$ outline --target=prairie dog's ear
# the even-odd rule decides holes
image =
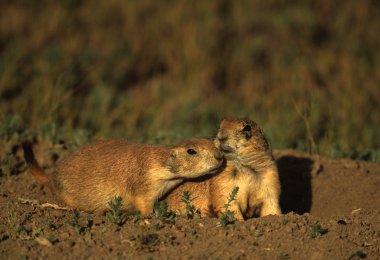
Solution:
[[[170,168],[170,169],[173,173],[177,173],[178,171],[177,160],[176,160],[178,153],[179,152],[175,149],[172,149],[168,158],[165,164],[166,166]]]
[[[250,121],[246,123],[243,128],[242,131],[244,134],[246,138],[246,140],[249,140],[252,136],[253,135],[252,132],[252,122]]]

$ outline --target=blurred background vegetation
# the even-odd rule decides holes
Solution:
[[[49,137],[56,142],[67,139],[79,144],[93,139],[110,138],[125,138],[134,142],[164,143],[173,144],[182,139],[193,136],[215,136],[219,121],[224,116],[249,117],[263,126],[273,145],[276,149],[291,148],[333,156],[341,156],[380,161],[380,1],[283,0],[217,1],[141,1],[6,0],[0,2],[0,138],[4,141],[26,136]]]

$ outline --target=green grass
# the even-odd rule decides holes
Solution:
[[[282,259],[280,260],[286,259],[290,259],[290,257],[288,253],[284,252],[280,252],[278,255],[278,259]]]
[[[351,255],[351,256],[347,258],[348,260],[355,259],[362,259],[366,258],[366,254],[359,250],[360,251],[357,251]]]
[[[188,191],[183,191],[181,195],[180,194],[181,202],[185,204],[185,212],[180,214],[183,216],[189,219],[194,219],[195,216],[201,217],[201,213],[200,209],[196,208],[196,206],[191,202],[196,198],[192,198],[190,192]]]
[[[227,203],[223,205],[224,210],[221,215],[219,219],[218,226],[226,227],[227,225],[232,224],[234,223],[235,219],[235,212],[230,210],[231,204],[232,202],[236,200],[237,192],[238,194],[239,187],[234,187],[230,194],[229,194]]]
[[[168,204],[166,200],[161,200],[163,201],[156,201],[154,205],[153,212],[153,216],[157,218],[159,220],[163,220],[173,218],[176,216],[174,212],[170,210],[169,209]]]
[[[58,142],[63,139],[74,143],[73,148],[92,139],[107,138],[124,138],[130,141],[173,144],[182,139],[194,136],[214,136],[217,130],[219,121],[224,116],[249,117],[263,126],[274,148],[293,148],[335,157],[349,157],[380,162],[380,108],[378,104],[380,97],[379,79],[380,49],[380,6],[377,1],[346,1],[338,5],[326,0],[316,1],[229,1],[197,2],[167,1],[163,2],[139,1],[102,2],[90,1],[49,1],[18,0],[0,2],[0,35],[0,142],[15,142],[22,137],[50,138]]]
[[[322,228],[322,226],[318,223],[317,223],[312,226],[311,235],[309,236],[314,239],[322,236],[327,233],[328,233],[328,229]]]
[[[87,222],[87,224],[85,225],[81,224],[81,219],[79,211],[75,210],[73,212],[73,217],[68,223],[75,231],[77,234],[82,235],[91,235],[90,229],[91,227],[91,223]]]
[[[122,198],[118,196],[116,196],[109,201],[108,204],[110,210],[106,213],[106,218],[109,222],[114,224],[118,226],[122,226],[127,220],[128,216],[126,212],[123,212],[122,207]]]

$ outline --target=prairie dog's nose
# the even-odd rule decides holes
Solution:
[[[221,141],[226,140],[227,138],[227,132],[226,130],[222,128],[222,129],[219,130],[217,136],[217,138]]]

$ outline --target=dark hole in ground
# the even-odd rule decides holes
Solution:
[[[277,166],[278,166],[281,188],[280,204],[282,211],[284,214],[288,213],[292,211],[298,214],[302,214],[310,212],[312,204],[311,175],[311,172],[313,163],[312,159],[299,157],[289,156],[284,156],[277,159]]]

